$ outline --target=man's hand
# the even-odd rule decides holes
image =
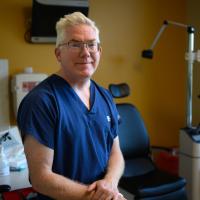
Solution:
[[[119,193],[117,186],[117,184],[113,183],[113,182],[103,179],[98,181],[97,181],[88,186],[88,192],[90,192],[95,191],[95,192],[92,197],[91,200],[126,200],[121,193]]]

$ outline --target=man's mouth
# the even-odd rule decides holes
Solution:
[[[79,62],[76,64],[83,65],[92,64],[92,62]]]

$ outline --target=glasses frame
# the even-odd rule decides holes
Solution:
[[[85,46],[90,53],[94,53],[99,52],[100,48],[100,43],[96,41],[86,41],[84,42],[80,41],[76,41],[72,40],[70,41],[69,41],[65,43],[59,44],[59,47],[65,46],[70,50],[73,52],[80,52],[84,49],[82,48],[85,48]],[[95,50],[92,49],[88,46],[91,44],[93,43],[97,45],[97,49]],[[74,42],[74,47],[70,45]],[[77,45],[76,47],[75,45],[76,43]]]

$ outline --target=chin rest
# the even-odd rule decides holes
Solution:
[[[167,173],[158,169],[155,164],[151,157],[150,152],[150,143],[148,133],[143,120],[137,108],[133,104],[129,103],[118,103],[116,104],[120,117],[119,131],[118,133],[120,144],[121,149],[124,157],[125,163],[125,170],[123,175],[119,183],[119,187],[125,190],[134,195],[134,200],[187,200],[187,197],[185,189],[186,182],[184,178]],[[117,98],[126,97],[130,94],[129,86],[125,83],[121,83],[119,84],[109,84],[109,90],[113,97]]]

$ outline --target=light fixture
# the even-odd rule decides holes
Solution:
[[[149,49],[143,50],[142,53],[142,57],[150,59],[154,58],[153,57],[153,49],[157,43],[161,35],[168,25],[173,25],[184,28],[187,30],[188,34],[188,52],[186,52],[185,57],[185,58],[187,61],[188,68],[187,69],[187,115],[187,127],[191,128],[192,126],[192,101],[193,81],[193,64],[195,60],[199,62],[200,62],[200,50],[199,50],[196,52],[194,52],[194,37],[195,29],[193,26],[187,25],[180,23],[177,22],[164,20],[164,21],[152,44]]]

